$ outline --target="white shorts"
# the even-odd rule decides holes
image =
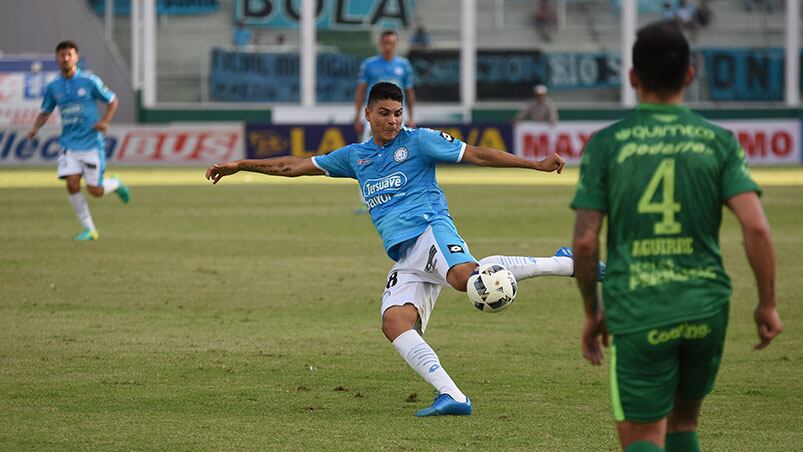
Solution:
[[[82,151],[74,151],[61,149],[58,159],[57,176],[61,179],[73,175],[82,175],[87,185],[97,187],[102,186],[105,169],[105,159],[101,158],[100,151],[96,150]]]
[[[421,334],[425,331],[428,321],[442,287],[449,285],[446,278],[449,268],[459,263],[477,261],[469,253],[467,246],[454,229],[454,235],[447,229],[446,233],[434,232],[431,225],[419,236],[415,242],[389,271],[382,299],[381,310],[382,315],[389,307],[411,304],[417,308],[421,324],[417,328]],[[455,246],[461,247],[459,254]]]

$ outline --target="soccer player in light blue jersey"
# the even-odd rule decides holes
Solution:
[[[402,127],[403,98],[401,89],[393,83],[379,82],[371,89],[365,113],[372,129],[373,140],[346,146],[326,155],[305,158],[290,156],[256,160],[242,160],[215,164],[207,170],[206,177],[216,183],[222,178],[240,171],[248,171],[280,176],[323,175],[356,179],[359,183],[373,222],[383,241],[385,250],[394,263],[387,277],[382,298],[382,331],[406,362],[439,392],[434,404],[417,412],[417,416],[470,415],[472,408],[470,400],[458,387],[442,366],[438,357],[422,337],[441,288],[447,285],[465,293],[468,278],[479,265],[452,221],[444,194],[436,181],[435,169],[438,162],[464,162],[482,166],[523,168],[549,172],[561,172],[565,162],[556,153],[536,163],[503,151],[468,145],[442,132],[424,128],[415,129]],[[574,267],[572,257],[559,254],[551,257],[492,256],[482,259],[480,263],[498,263],[508,268],[518,280],[547,275],[572,276]]]
[[[104,178],[105,164],[104,135],[118,106],[116,95],[96,76],[78,69],[79,49],[73,41],[63,41],[56,46],[56,59],[62,75],[47,86],[41,109],[27,138],[32,141],[57,105],[61,116],[62,130],[59,142],[60,148],[57,173],[58,177],[65,180],[70,202],[83,229],[74,239],[79,240],[97,240],[99,236],[89,210],[88,204],[80,189],[81,177],[85,179],[88,193],[98,198],[114,192],[126,204],[129,200],[129,190],[118,178]],[[96,101],[106,102],[107,106],[104,116],[99,120]]]

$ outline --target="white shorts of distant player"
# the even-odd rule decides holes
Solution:
[[[57,162],[57,176],[62,179],[72,175],[82,175],[86,184],[90,186],[100,187],[103,183],[103,178],[105,170],[105,159],[101,157],[99,149],[80,151],[69,150],[61,149]]]
[[[419,333],[423,334],[442,287],[449,285],[446,278],[449,268],[460,263],[476,261],[469,251],[467,246],[452,224],[436,224],[427,228],[404,253],[388,274],[382,300],[381,311],[382,315],[389,307],[411,304],[417,308],[420,319]]]

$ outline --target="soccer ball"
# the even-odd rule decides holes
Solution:
[[[485,312],[497,312],[507,307],[514,301],[517,291],[517,283],[512,273],[503,266],[496,264],[485,264],[478,267],[471,275],[468,280],[467,287],[467,292],[470,303],[479,310]]]

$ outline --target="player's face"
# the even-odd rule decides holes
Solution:
[[[397,46],[397,36],[394,34],[390,34],[382,37],[379,42],[379,49],[383,56],[387,59],[391,58],[395,55]]]
[[[77,64],[79,58],[78,53],[75,48],[68,48],[59,50],[56,54],[56,61],[60,68],[61,72],[65,74],[69,74],[73,72]]]
[[[401,102],[389,99],[377,101],[367,108],[367,117],[370,124],[372,134],[379,145],[384,144],[394,139],[398,134],[402,125],[403,119],[403,108]]]

